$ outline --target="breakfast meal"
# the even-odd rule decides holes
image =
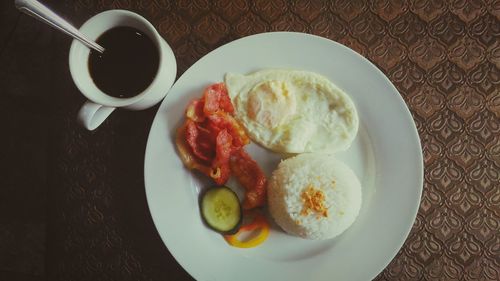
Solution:
[[[357,133],[359,121],[355,107],[350,97],[326,78],[318,74],[312,72],[292,70],[269,69],[256,72],[246,75],[228,73],[225,77],[225,82],[230,97],[235,109],[235,116],[245,128],[247,132],[254,141],[267,148],[276,152],[291,153],[316,152],[322,151],[331,152],[346,150],[350,145]]]
[[[273,173],[268,186],[268,204],[270,213],[276,223],[288,233],[309,239],[328,239],[339,235],[353,223],[359,213],[361,205],[361,185],[355,174],[347,165],[327,154],[305,153],[283,161]]]
[[[240,248],[251,248],[259,245],[267,239],[271,228],[263,211],[268,206],[270,215],[281,228],[289,234],[312,240],[329,239],[339,235],[352,225],[361,209],[361,185],[354,172],[346,165],[333,157],[332,153],[348,149],[357,134],[359,122],[356,109],[350,97],[326,78],[318,74],[305,71],[269,69],[246,75],[227,73],[224,82],[210,85],[205,89],[201,98],[190,101],[185,112],[185,121],[177,130],[175,141],[181,160],[186,168],[200,172],[212,180],[216,186],[206,188],[201,192],[199,201],[201,218],[207,227],[223,235],[229,245]],[[299,154],[281,162],[273,173],[269,182],[258,164],[244,149],[251,140],[275,152],[286,154]],[[234,189],[225,185],[233,175],[245,192],[242,204]]]

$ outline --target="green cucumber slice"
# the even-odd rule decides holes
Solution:
[[[224,186],[218,187],[208,188],[202,195],[200,202],[200,209],[203,220],[207,225],[207,226],[216,231],[223,234],[233,234],[238,231],[242,220],[242,211],[240,203],[236,193],[229,188]]]

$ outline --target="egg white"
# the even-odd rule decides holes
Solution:
[[[305,71],[277,69],[266,69],[246,75],[227,73],[225,77],[225,83],[235,109],[236,118],[242,123],[250,137],[256,142],[265,147],[276,152],[287,153],[319,152],[317,151],[333,152],[347,150],[357,134],[359,123],[358,115],[354,104],[348,95],[326,78],[316,73]]]

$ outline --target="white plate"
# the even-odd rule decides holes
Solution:
[[[197,280],[241,281],[270,280],[371,280],[390,262],[402,245],[412,227],[418,208],[422,189],[423,165],[420,143],[414,122],[403,100],[391,82],[370,62],[345,46],[320,37],[299,33],[280,32],[259,34],[234,41],[213,51],[198,61],[179,78],[160,107],[151,128],[145,156],[145,186],[150,211],[157,229],[163,241],[180,265]],[[183,120],[183,113],[190,99],[200,97],[204,88],[212,83],[222,81],[226,72],[247,73],[265,68],[290,68],[314,71],[327,77],[351,96],[357,106],[360,122],[360,130],[350,150],[338,154],[357,174],[363,185],[363,202],[360,215],[351,228],[335,239],[323,241],[309,241],[287,235],[274,225],[268,240],[261,246],[251,249],[239,249],[228,246],[221,236],[206,228],[201,221],[198,208],[198,191],[209,183],[184,168],[177,155],[173,139],[175,130]],[[252,144],[247,149],[268,174],[276,167],[278,157],[264,149]]]

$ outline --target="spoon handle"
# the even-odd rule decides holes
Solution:
[[[43,22],[48,24],[53,27],[60,30],[78,40],[88,47],[97,51],[103,53],[105,49],[101,46],[93,41],[89,39],[78,30],[65,20],[53,12],[45,6],[39,2],[35,0],[15,0],[15,4],[18,9],[23,12]]]

